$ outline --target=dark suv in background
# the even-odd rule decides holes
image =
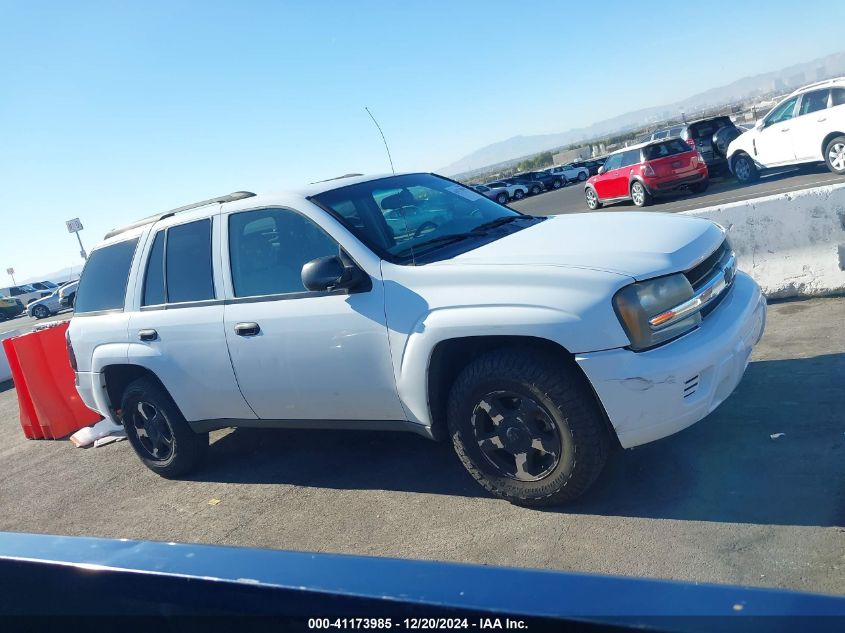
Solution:
[[[529,191],[532,195],[539,193],[542,189],[549,190],[561,188],[565,183],[564,178],[559,174],[552,174],[542,171],[527,172],[513,176],[508,180],[518,183],[529,185]]]
[[[582,160],[571,163],[572,167],[583,167],[587,169],[589,176],[594,176],[598,174],[598,170],[604,165],[606,158],[595,158],[597,159]]]
[[[679,137],[702,155],[711,175],[721,175],[729,173],[727,161],[727,150],[730,143],[744,131],[735,125],[729,116],[716,116],[658,130],[642,138],[643,141],[661,140],[665,138]]]

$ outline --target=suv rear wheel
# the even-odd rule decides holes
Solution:
[[[830,171],[839,174],[845,174],[845,136],[839,136],[832,139],[827,145],[825,151],[825,161]]]
[[[177,477],[188,473],[196,468],[204,461],[208,448],[208,433],[199,434],[192,431],[171,397],[158,382],[150,378],[141,378],[128,385],[123,395],[121,405],[123,423],[129,442],[144,464],[151,470],[164,477]]]
[[[536,195],[540,193],[541,189],[539,185],[535,185],[531,187],[530,192],[532,195]]]
[[[508,194],[503,192],[497,195],[496,200],[499,204],[505,205],[508,201]]]
[[[637,207],[646,207],[651,201],[651,196],[643,184],[639,181],[634,181],[631,185],[630,193],[632,200]]]
[[[525,195],[525,192],[521,189],[516,189],[514,192],[514,199],[519,200],[523,199]]]
[[[603,469],[610,445],[609,436],[596,400],[582,376],[555,356],[514,348],[491,351],[479,357],[462,371],[451,390],[448,408],[448,424],[456,452],[469,473],[488,491],[515,504],[530,506],[547,506],[573,500],[585,492]]]
[[[50,316],[50,311],[46,306],[42,305],[37,305],[32,310],[32,315],[37,319],[41,319],[46,318]]]

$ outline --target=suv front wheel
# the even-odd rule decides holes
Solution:
[[[747,154],[743,153],[737,156],[733,161],[733,171],[738,181],[744,184],[756,181],[759,177],[759,173],[752,159]]]
[[[121,405],[122,420],[129,442],[144,464],[151,470],[164,477],[170,478],[184,475],[197,468],[204,460],[207,453],[209,440],[207,432],[200,434],[193,432],[168,393],[158,382],[150,378],[141,378],[129,384],[123,395]]]
[[[455,450],[467,470],[488,492],[516,504],[528,506],[548,506],[575,499],[586,491],[602,470],[610,447],[609,436],[596,400],[584,378],[574,369],[555,356],[516,348],[491,351],[476,359],[462,371],[451,390],[447,418]]]

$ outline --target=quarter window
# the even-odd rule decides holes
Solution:
[[[214,294],[211,251],[211,222],[209,218],[185,224],[171,227],[167,231],[166,254],[166,294],[168,303],[206,300],[214,298]]]
[[[845,105],[845,88],[833,88],[831,91],[831,107]]]
[[[142,305],[157,305],[165,303],[166,299],[165,294],[164,261],[165,235],[165,231],[161,230],[156,235],[151,249],[146,271],[143,292]]]
[[[306,292],[301,279],[302,268],[307,262],[320,257],[339,255],[339,245],[313,222],[298,213],[284,209],[265,209],[234,214],[229,217],[229,253],[234,293],[236,297],[260,296]]]
[[[76,295],[75,312],[80,313],[123,309],[129,272],[138,241],[136,238],[105,246],[92,252],[83,270]]]

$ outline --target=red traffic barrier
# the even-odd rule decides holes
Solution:
[[[97,422],[103,417],[86,407],[76,392],[74,374],[70,364],[65,339],[68,321],[55,326],[4,340],[3,345],[9,364],[19,403],[20,420],[25,436],[30,439],[57,439],[65,437],[82,428]]]

